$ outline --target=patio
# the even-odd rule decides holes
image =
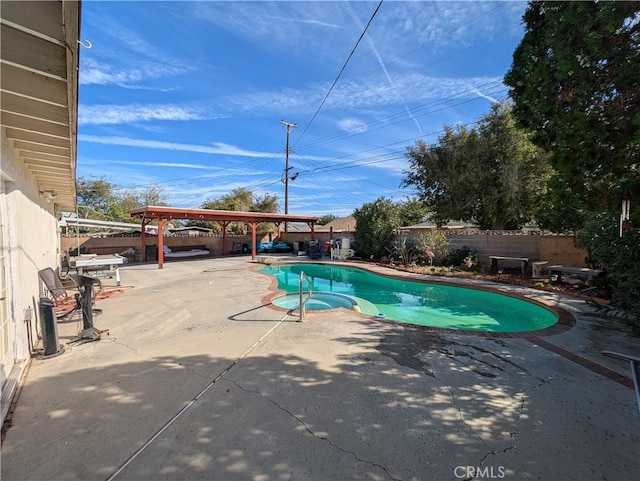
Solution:
[[[65,354],[46,360],[33,359],[2,447],[2,474],[5,479],[126,480],[289,480],[405,480],[489,478],[514,479],[627,480],[640,470],[640,420],[626,362],[601,355],[607,349],[629,353],[640,352],[640,339],[630,337],[621,323],[596,317],[583,301],[552,293],[502,286],[559,305],[576,315],[575,328],[537,341],[523,338],[496,338],[427,331],[378,321],[343,309],[308,314],[305,322],[262,304],[272,280],[252,270],[255,264],[245,257],[170,262],[160,271],[154,263],[121,267],[122,286],[135,286],[120,295],[98,301],[103,314],[94,319],[97,328],[110,330],[105,340],[67,346]],[[77,322],[58,324],[62,344],[68,343],[80,329]],[[620,374],[617,381],[596,371]]]

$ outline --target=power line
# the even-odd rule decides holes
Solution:
[[[294,145],[295,146],[305,134],[306,132],[317,116],[334,88],[355,52],[358,46],[380,8],[384,0],[380,0],[375,10],[371,16],[368,22],[342,67],[339,72],[336,78],[323,99],[318,108],[304,129],[302,133]]]

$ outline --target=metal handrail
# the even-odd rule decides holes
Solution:
[[[301,270],[299,278],[299,299],[300,321],[305,320],[306,304],[311,297],[312,293],[312,285],[310,280],[308,276]],[[303,302],[303,280],[306,280],[309,287],[308,294],[307,298]]]

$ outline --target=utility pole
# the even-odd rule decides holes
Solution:
[[[296,124],[287,122],[282,119],[280,123],[286,127],[286,138],[285,161],[284,181],[285,185],[285,215],[288,214],[288,197],[289,165],[289,144],[290,132],[291,128],[295,128],[298,126]],[[289,232],[288,231],[287,223],[285,220],[284,229],[285,233]]]

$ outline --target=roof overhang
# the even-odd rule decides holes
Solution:
[[[257,223],[269,222],[279,224],[285,222],[302,222],[315,224],[321,217],[286,214],[234,211],[202,209],[189,209],[160,206],[145,206],[130,211],[131,217],[140,217],[144,219],[179,220],[196,220],[222,222],[234,222]]]
[[[76,211],[76,167],[79,49],[80,14],[81,2],[68,0],[3,2],[0,13],[1,23],[0,88],[1,124],[10,143],[27,169],[32,173],[41,192],[55,192],[55,202],[60,210]]]

